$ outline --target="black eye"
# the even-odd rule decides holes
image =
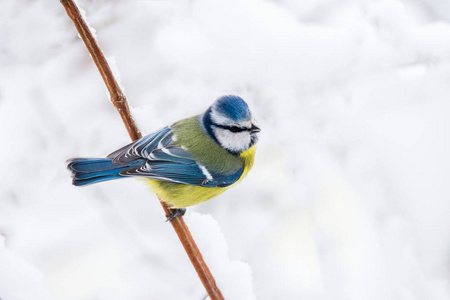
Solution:
[[[244,128],[243,128],[236,126],[229,126],[223,125],[212,123],[210,124],[216,127],[228,130],[234,133],[245,131],[247,131],[250,129]]]
[[[244,130],[244,129],[241,128],[236,126],[231,126],[227,128],[232,132],[240,132]]]

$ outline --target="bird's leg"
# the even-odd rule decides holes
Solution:
[[[185,214],[186,210],[186,208],[179,208],[175,209],[172,209],[173,213],[169,216],[168,217],[166,220],[166,222],[172,221],[172,220],[178,216],[183,216]]]

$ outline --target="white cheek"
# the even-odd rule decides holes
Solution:
[[[251,142],[251,138],[249,132],[247,131],[240,132],[234,133],[228,130],[218,128],[214,128],[214,133],[221,146],[233,152],[241,152],[247,150]]]

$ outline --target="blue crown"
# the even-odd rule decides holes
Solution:
[[[250,109],[245,101],[241,98],[237,96],[231,95],[227,95],[221,97],[213,104],[215,111],[226,116],[235,121],[241,121],[250,119],[251,115]]]

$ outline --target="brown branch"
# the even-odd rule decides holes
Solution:
[[[133,141],[138,139],[142,136],[131,115],[126,97],[117,82],[96,40],[93,36],[87,24],[84,20],[78,8],[73,0],[59,0],[65,8],[68,15],[72,20],[79,34],[86,46],[98,69],[109,91],[112,103],[118,111],[125,125],[130,136]],[[182,216],[178,216],[170,221],[181,242],[198,275],[208,294],[212,300],[222,300],[224,299],[216,284],[214,279],[199,250]],[[174,213],[165,203],[161,202],[167,217]]]
[[[101,75],[110,94],[112,103],[117,109],[123,121],[130,136],[133,141],[142,137],[142,136],[131,115],[126,98],[115,78],[104,55],[86,23],[81,15],[79,10],[74,1],[69,1],[61,0],[61,2],[65,8],[68,15],[72,20],[80,36],[85,44]]]

